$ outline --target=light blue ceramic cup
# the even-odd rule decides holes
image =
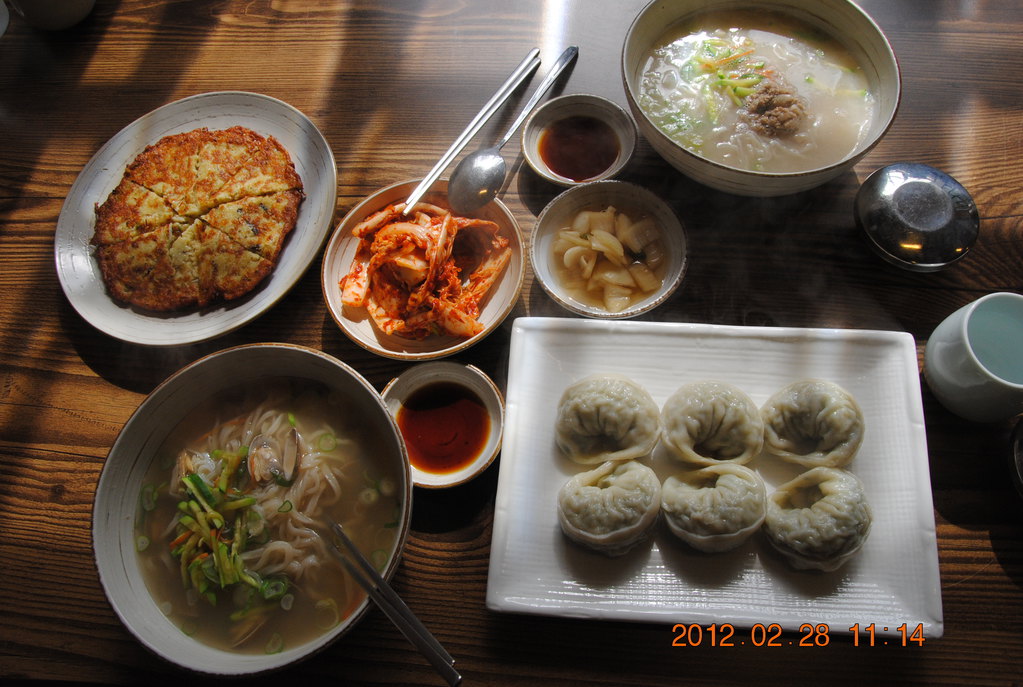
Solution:
[[[925,351],[925,378],[933,393],[944,406],[961,417],[978,422],[993,422],[1005,420],[1023,412],[1023,295],[1006,292],[997,292],[982,297],[959,309],[939,324],[928,341]]]

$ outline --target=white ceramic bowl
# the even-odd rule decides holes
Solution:
[[[527,164],[541,177],[556,184],[566,187],[614,177],[622,170],[632,157],[635,147],[637,135],[636,125],[629,114],[614,102],[596,95],[582,94],[573,94],[552,99],[533,112],[526,122],[522,135],[522,150]],[[603,122],[610,127],[618,142],[618,155],[612,164],[602,172],[582,181],[577,181],[558,174],[551,169],[540,154],[541,135],[552,123],[574,116],[591,117]]]
[[[215,394],[238,387],[240,381],[258,382],[261,378],[285,377],[322,383],[345,400],[368,435],[380,442],[375,455],[381,467],[396,483],[400,507],[395,538],[382,572],[388,578],[395,572],[406,540],[411,514],[412,482],[407,456],[397,427],[374,388],[349,366],[319,351],[289,344],[255,344],[223,350],[198,360],[168,378],[147,397],[128,420],[111,448],[99,480],[93,511],[93,543],[100,580],[111,605],[126,627],[149,649],[169,661],[196,672],[224,675],[245,675],[277,669],[320,650],[354,626],[369,607],[368,597],[330,631],[307,643],[272,654],[239,654],[212,648],[188,636],[166,618],[147,589],[141,573],[135,541],[135,525],[141,489],[148,468],[164,442],[182,419],[199,403]]]
[[[504,403],[500,390],[486,374],[474,366],[447,361],[436,361],[415,365],[391,381],[382,392],[382,397],[390,412],[396,419],[405,401],[428,386],[440,383],[451,383],[466,388],[482,403],[489,419],[489,429],[484,446],[469,463],[459,469],[443,473],[436,473],[421,469],[411,461],[412,478],[415,485],[426,488],[444,488],[463,484],[477,477],[491,465],[501,448],[503,433]]]
[[[608,180],[585,184],[568,189],[552,200],[540,214],[530,238],[530,258],[534,273],[541,286],[553,300],[574,313],[595,318],[620,319],[633,317],[649,311],[667,300],[681,284],[688,264],[687,239],[685,228],[676,215],[666,203],[647,189],[627,182]],[[660,288],[625,310],[616,313],[584,303],[571,295],[558,280],[553,245],[559,230],[570,225],[577,214],[584,210],[602,210],[611,205],[635,219],[650,215],[660,228],[667,255],[668,265]]]
[[[499,326],[511,311],[521,291],[525,270],[522,236],[517,221],[507,207],[496,199],[470,215],[497,223],[502,234],[509,239],[512,252],[510,261],[480,306],[479,320],[484,327],[482,332],[468,339],[447,335],[433,335],[419,341],[386,334],[377,328],[364,308],[350,308],[341,302],[340,279],[349,272],[360,240],[351,235],[352,228],[371,214],[389,205],[403,202],[418,184],[418,179],[388,186],[370,195],[348,212],[329,240],[323,257],[321,277],[323,294],[330,314],[342,331],[357,344],[382,356],[402,360],[423,360],[445,357],[464,350],[479,342]],[[446,207],[447,180],[439,180],[423,197],[422,201]]]
[[[882,31],[866,13],[849,0],[676,0],[669,2],[654,0],[637,15],[627,33],[622,54],[622,73],[628,101],[639,130],[666,161],[688,177],[717,190],[748,196],[774,196],[795,193],[816,187],[840,175],[851,168],[876,145],[891,126],[898,108],[901,92],[900,70],[892,48]],[[694,14],[723,9],[748,9],[781,12],[805,21],[839,39],[860,63],[876,100],[878,111],[870,130],[858,147],[842,160],[832,165],[790,173],[751,172],[709,161],[674,142],[657,127],[638,105],[640,78],[647,52],[668,28]]]

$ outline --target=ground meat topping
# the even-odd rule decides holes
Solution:
[[[760,134],[775,137],[793,134],[797,131],[807,116],[807,103],[791,87],[771,79],[764,79],[745,100],[743,118],[753,130]]]

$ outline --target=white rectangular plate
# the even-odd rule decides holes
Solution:
[[[598,619],[697,624],[730,623],[737,627],[774,624],[793,632],[805,624],[828,624],[831,633],[849,633],[852,626],[874,624],[878,636],[898,636],[904,623],[910,633],[921,624],[926,638],[941,637],[943,626],[935,527],[916,350],[911,334],[881,331],[716,326],[712,325],[522,317],[514,322],[510,350],[505,429],[496,504],[486,603],[491,610]],[[556,513],[556,493],[569,477],[585,469],[561,456],[555,444],[554,423],[561,392],[572,382],[591,373],[625,374],[645,387],[660,405],[683,383],[707,379],[729,382],[745,390],[759,406],[787,383],[813,377],[837,382],[857,399],[865,416],[866,432],[860,451],[848,468],[862,479],[873,513],[872,531],[863,548],[847,565],[832,573],[795,571],[757,534],[734,551],[707,555],[688,548],[659,523],[649,541],[616,560],[582,548],[562,535]],[[798,468],[762,455],[749,464],[764,477],[769,492],[798,473]],[[679,467],[659,447],[648,460],[662,479]]]

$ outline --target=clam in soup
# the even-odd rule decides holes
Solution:
[[[853,153],[869,132],[878,108],[861,66],[838,41],[806,23],[779,13],[740,10],[699,14],[668,31],[652,48],[641,71],[639,106],[660,130],[682,147],[710,161],[747,171],[788,174],[834,165]]]
[[[136,539],[140,568],[149,590],[165,615],[186,634],[211,647],[242,653],[274,653],[303,644],[332,629],[350,615],[364,599],[364,592],[345,572],[317,533],[327,531],[326,518],[333,518],[381,571],[394,553],[400,518],[400,475],[384,474],[371,461],[375,441],[347,422],[343,400],[311,382],[280,379],[204,403],[175,428],[161,448],[144,481],[136,525]]]

